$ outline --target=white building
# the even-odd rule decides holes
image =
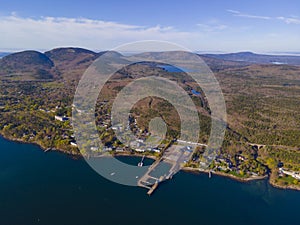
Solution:
[[[159,150],[161,149],[156,148],[153,148],[152,151],[158,153],[162,152]]]
[[[91,151],[98,151],[100,149],[97,147],[91,147]]]
[[[77,147],[77,144],[74,142],[70,142],[71,145]]]
[[[58,120],[62,122],[69,120],[69,118],[68,117],[60,116],[55,116],[55,120]]]
[[[137,148],[133,150],[137,151],[135,152],[146,152],[144,151],[146,150]]]

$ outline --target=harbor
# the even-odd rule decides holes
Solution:
[[[156,161],[149,167],[147,171],[138,181],[138,186],[148,189],[147,195],[151,195],[157,189],[160,183],[170,179],[172,179],[173,175],[183,168],[184,165],[191,159],[194,149],[193,147],[184,145],[173,145],[166,150],[161,158]],[[138,166],[143,166],[143,159],[139,162]]]

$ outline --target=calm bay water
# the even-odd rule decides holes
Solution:
[[[147,196],[145,188],[129,187],[113,183],[103,178],[96,173],[82,160],[74,160],[63,154],[53,152],[45,153],[36,146],[11,142],[0,138],[0,225],[29,225],[33,224],[58,225],[128,225],[140,224],[144,225],[177,224],[192,225],[229,224],[240,225],[277,224],[296,225],[300,223],[298,218],[300,199],[300,192],[275,189],[268,185],[266,180],[247,183],[241,183],[222,177],[214,176],[210,179],[204,174],[199,175],[181,172],[174,176],[172,181],[163,183],[151,197]],[[132,158],[125,159],[135,164],[140,159]]]

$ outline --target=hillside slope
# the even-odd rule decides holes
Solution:
[[[44,54],[37,51],[24,51],[22,52],[14,53],[6,56],[0,59],[0,76],[8,76],[19,77],[17,76],[29,77],[37,79],[52,79],[54,75],[52,69],[54,65],[53,61]]]

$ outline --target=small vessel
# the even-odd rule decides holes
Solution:
[[[109,174],[112,176],[115,175],[114,171],[113,173]]]

